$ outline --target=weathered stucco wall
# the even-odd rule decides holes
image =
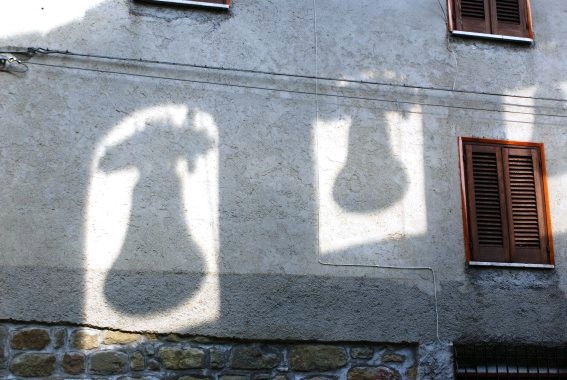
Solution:
[[[297,339],[345,341],[424,342],[436,340],[435,302],[430,271],[328,266],[321,263],[434,267],[437,280],[440,340],[565,341],[567,232],[567,159],[565,123],[567,98],[565,18],[567,4],[560,0],[533,1],[536,44],[528,46],[447,37],[444,15],[436,0],[394,1],[317,1],[318,74],[322,76],[501,94],[528,96],[523,98],[324,81],[319,81],[317,102],[313,80],[174,66],[58,56],[34,56],[25,75],[0,73],[2,100],[0,104],[0,210],[0,319],[79,323],[133,331],[175,332],[255,339]],[[38,46],[84,53],[312,75],[316,71],[314,17],[311,1],[299,0],[280,2],[237,0],[229,13],[183,8],[157,7],[125,0],[81,2],[66,10],[40,2],[20,13],[0,4],[0,46]],[[459,135],[545,143],[556,265],[552,271],[465,268],[457,144]],[[73,66],[82,70],[32,64]]]

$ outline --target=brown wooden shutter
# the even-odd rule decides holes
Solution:
[[[508,217],[510,232],[510,254],[512,262],[545,264],[549,263],[547,244],[545,217],[544,213],[545,207],[544,202],[540,159],[538,150],[534,148],[503,148],[503,159],[505,176]]]
[[[491,33],[491,26],[489,13],[490,11],[490,0],[455,0],[455,17],[456,29],[464,31],[483,33]]]
[[[491,0],[491,24],[492,34],[520,37],[529,37],[527,17],[527,0]]]
[[[489,34],[504,36],[527,38],[533,38],[533,33],[531,19],[530,0],[447,0],[450,7],[449,12],[451,16],[449,26],[451,30]]]
[[[463,159],[462,163],[463,199],[466,203],[465,239],[470,244],[466,259],[470,262],[482,262],[522,264],[553,264],[553,250],[548,209],[546,201],[545,168],[543,161],[543,144],[463,138],[462,143]]]
[[[470,237],[472,245],[472,260],[486,262],[510,262],[509,242],[504,181],[503,179],[502,152],[500,147],[496,146],[470,144],[465,146],[466,177],[470,222]]]

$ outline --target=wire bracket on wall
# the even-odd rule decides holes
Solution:
[[[18,59],[12,56],[0,55],[0,72],[19,73],[24,73],[28,71],[29,67],[24,63]]]

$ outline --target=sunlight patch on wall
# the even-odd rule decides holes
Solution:
[[[358,259],[391,264],[406,262],[400,255],[413,255],[407,243],[413,237],[425,234],[427,230],[427,222],[425,192],[423,137],[422,116],[417,113],[403,115],[397,112],[384,112],[376,119],[369,119],[367,114],[356,118],[347,116],[328,121],[320,121],[316,129],[318,140],[318,149],[315,153],[319,175],[319,242],[321,254],[342,258],[345,263]],[[342,178],[346,185],[337,187]],[[359,160],[352,157],[360,153]],[[419,112],[419,106],[412,111]],[[348,202],[340,201],[346,197]],[[366,124],[360,128],[360,123]]]
[[[139,178],[139,171],[133,167],[117,172],[109,174],[94,173],[90,185],[89,194],[96,194],[99,201],[95,200],[90,195],[88,207],[86,243],[87,247],[96,247],[97,251],[105,254],[86,254],[86,265],[93,269],[105,269],[109,267],[114,259],[118,256],[128,230],[128,223],[124,222],[131,211],[132,199],[130,195]],[[120,189],[123,191],[114,191]]]
[[[218,130],[212,116],[199,110],[190,111],[186,105],[164,105],[136,112],[119,123],[97,146],[92,163],[85,224],[86,287],[85,304],[85,322],[117,326],[129,325],[133,330],[151,324],[153,329],[170,330],[194,326],[218,318],[220,305],[218,270],[219,237],[218,226]]]
[[[401,79],[400,75],[395,71],[391,70],[383,70],[379,75],[376,71],[372,70],[364,70],[362,73],[362,78],[365,80],[372,80],[383,79],[392,81],[399,80]]]
[[[215,148],[205,155],[198,158],[191,169],[187,160],[179,159],[176,166],[176,172],[180,182],[183,205],[186,211],[184,215],[188,231],[199,250],[203,251],[203,256],[206,262],[206,272],[211,273],[218,273],[218,262],[219,242],[218,219],[219,202],[218,197],[218,149],[218,131],[213,119],[209,114],[198,110],[194,115],[193,125],[197,131],[204,131],[214,140]]]
[[[97,6],[107,0],[83,0],[61,1],[35,0],[27,0],[23,1],[3,1],[0,7],[0,38],[9,37],[29,33],[40,33],[44,35],[58,27],[82,19],[88,10]]]
[[[563,216],[567,215],[567,197],[563,196],[567,182],[567,173],[565,172],[554,175],[549,175],[550,164],[549,159],[554,156],[546,156],[547,162],[548,175],[547,179],[549,195],[550,199],[548,200],[549,204],[552,222],[552,233],[557,237],[558,235],[567,233],[567,218]],[[567,99],[567,82],[564,82],[560,85],[563,92],[564,98]],[[553,162],[554,165],[561,165],[561,158],[557,161]],[[560,173],[561,169],[555,171]],[[556,255],[558,252],[556,246]],[[562,142],[556,141],[560,144]]]
[[[550,211],[552,219],[552,231],[555,236],[556,235],[567,233],[567,218],[563,217],[567,214],[567,198],[560,196],[564,191],[567,180],[567,173],[563,173],[561,174],[552,176],[548,176],[547,180],[548,184],[550,200],[549,201]]]
[[[563,98],[566,99],[567,99],[567,82],[562,82],[560,86],[564,94]]]
[[[505,95],[502,99],[504,113],[503,114],[503,118],[505,122],[505,127],[506,139],[517,141],[532,141],[535,117],[529,114],[537,111],[533,108],[535,104],[534,99],[526,98],[520,98],[506,97]],[[536,95],[537,87],[533,86],[522,89],[518,91],[514,91],[514,95],[518,95],[530,97],[534,97]],[[509,112],[517,112],[515,113],[507,113]]]

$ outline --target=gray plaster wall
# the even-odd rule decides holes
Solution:
[[[229,12],[149,5],[130,1],[86,0],[67,7],[40,1],[28,6],[0,5],[0,47],[38,46],[83,53],[280,72],[318,76],[500,94],[492,95],[325,81],[175,66],[49,55],[32,57],[26,74],[0,73],[2,96],[0,104],[0,320],[68,322],[133,331],[178,332],[237,338],[347,341],[430,342],[437,340],[435,291],[430,270],[342,267],[347,264],[429,267],[435,269],[440,339],[554,343],[566,340],[567,189],[566,105],[567,96],[565,18],[567,3],[561,0],[532,1],[536,39],[532,46],[448,37],[443,9],[436,0],[380,1],[317,0],[317,31],[312,1],[235,0]],[[465,263],[457,140],[459,136],[543,142],[545,146],[556,268],[552,270],[467,268]]]

